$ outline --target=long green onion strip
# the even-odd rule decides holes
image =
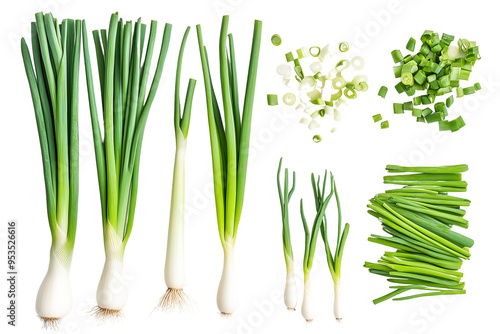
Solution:
[[[152,83],[147,93],[147,85],[156,37],[157,22],[152,20],[147,46],[143,55],[146,25],[142,24],[140,19],[133,25],[131,21],[123,23],[116,13],[111,15],[109,29],[101,34],[94,30],[93,34],[99,70],[99,80],[101,84],[104,132],[103,137],[100,129],[85,22],[83,22],[83,40],[86,75],[99,185],[106,260],[96,295],[98,305],[94,309],[94,316],[102,318],[119,316],[127,301],[128,292],[124,275],[123,257],[125,248],[130,236],[134,220],[137,196],[140,158],[145,126],[161,77],[169,44],[172,26],[167,23],[164,29],[160,53]],[[120,286],[115,286],[118,281]]]
[[[180,91],[182,62],[184,50],[191,27],[187,27],[182,40],[177,65],[174,100],[174,125],[176,144],[170,213],[168,239],[164,271],[164,278],[167,289],[163,296],[160,299],[157,307],[165,311],[171,309],[182,309],[190,305],[190,298],[184,293],[185,277],[184,242],[184,214],[185,192],[185,157],[188,133],[190,123],[192,103],[196,80],[190,79],[188,84],[183,111],[181,112],[181,106]]]
[[[283,247],[287,273],[284,297],[285,304],[288,310],[295,310],[298,300],[297,293],[297,289],[294,270],[294,260],[290,235],[289,218],[289,210],[288,206],[293,193],[295,189],[295,172],[293,172],[292,185],[289,190],[289,184],[288,169],[285,167],[284,178],[284,188],[281,187],[281,175],[282,158],[280,158],[277,175],[277,184],[280,202],[282,221],[282,229]]]
[[[334,302],[334,314],[337,321],[342,321],[342,315],[340,303],[341,297],[340,287],[341,271],[341,263],[346,240],[349,232],[350,225],[347,222],[342,230],[342,219],[340,202],[335,182],[334,181],[333,188],[337,205],[338,218],[337,227],[337,240],[333,255],[328,241],[327,220],[326,215],[321,226],[321,234],[324,242],[328,265],[334,284],[335,299]]]
[[[217,296],[218,307],[222,314],[232,314],[237,308],[237,292],[234,280],[234,248],[237,232],[242,210],[248,161],[248,155],[252,113],[256,81],[262,29],[262,21],[255,20],[245,96],[241,116],[239,110],[237,80],[233,38],[228,33],[229,16],[224,16],[222,22],[219,45],[219,51],[221,87],[223,101],[224,123],[223,123],[211,78],[206,48],[203,41],[201,26],[197,24],[197,33],[205,87],[212,156],[215,198],[219,235],[224,251],[224,266]],[[227,39],[229,39],[229,58],[227,47]]]
[[[473,240],[451,229],[453,225],[468,228],[468,221],[463,218],[466,212],[461,208],[471,205],[469,200],[446,194],[450,191],[464,192],[466,184],[462,179],[461,173],[468,170],[468,165],[458,165],[435,167],[409,167],[388,165],[386,169],[391,173],[403,173],[405,174],[384,176],[384,183],[401,184],[417,184],[398,189],[392,189],[377,195],[370,200],[369,213],[380,221],[384,231],[392,236],[373,235],[367,239],[372,242],[395,248],[397,252],[386,252],[377,263],[366,262],[364,266],[372,273],[388,277],[389,282],[403,284],[390,287],[394,292],[374,300],[375,304],[391,298],[398,294],[412,290],[429,290],[429,292],[395,298],[393,300],[404,300],[426,296],[432,296],[446,294],[465,294],[462,272],[457,271],[461,268],[462,261],[470,258],[469,248],[475,244]]]
[[[56,328],[60,320],[69,313],[72,307],[70,280],[69,275],[75,241],[78,210],[79,167],[78,92],[82,22],[80,20],[64,19],[59,26],[51,13],[46,14],[40,13],[35,14],[36,22],[31,22],[31,38],[32,58],[27,44],[24,38],[21,39],[21,52],[33,103],[41,151],[46,197],[47,213],[52,240],[48,271],[38,291],[36,302],[36,311],[45,328]]]
[[[303,264],[304,280],[304,294],[301,312],[306,321],[312,321],[314,316],[314,307],[312,297],[310,277],[310,272],[312,268],[318,235],[324,223],[325,213],[327,207],[335,191],[334,180],[333,176],[330,172],[330,192],[325,198],[326,192],[326,185],[328,172],[325,170],[322,187],[320,187],[321,178],[318,174],[317,180],[314,174],[311,174],[311,180],[315,201],[316,212],[313,224],[311,230],[309,230],[304,211],[302,198],[300,204],[300,208],[301,216],[305,233],[305,248]],[[336,247],[336,257],[338,248],[340,259],[337,263],[338,267],[337,269],[332,261],[335,270],[340,270],[340,263],[342,255],[343,243],[341,247]],[[323,233],[326,239],[326,225]],[[340,245],[341,241],[337,241],[337,245]],[[347,237],[347,233],[344,235]]]

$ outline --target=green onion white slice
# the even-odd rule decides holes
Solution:
[[[334,193],[334,181],[333,176],[330,172],[331,189],[329,195],[325,197],[327,175],[327,171],[325,171],[322,188],[320,188],[320,176],[318,176],[317,181],[313,173],[311,175],[311,179],[315,200],[316,212],[313,225],[311,231],[309,231],[303,207],[303,202],[301,198],[300,206],[301,216],[305,233],[305,248],[303,264],[304,280],[304,293],[301,312],[306,321],[311,322],[314,317],[314,307],[312,297],[310,274],[312,268],[316,245],[318,235],[320,231],[328,204]]]
[[[195,88],[196,80],[190,79],[188,84],[183,113],[181,115],[180,84],[183,53],[190,29],[189,26],[185,32],[179,53],[176,76],[174,108],[174,123],[176,143],[176,148],[172,189],[168,238],[164,271],[164,279],[167,287],[166,291],[160,300],[158,307],[163,310],[175,309],[177,308],[182,309],[189,305],[189,297],[184,293],[185,275],[184,242],[185,175],[185,154],[187,143],[187,139],[190,122],[192,102]]]
[[[22,37],[21,44],[22,56],[33,102],[42,156],[47,206],[47,212],[52,239],[48,271],[38,291],[36,302],[36,311],[43,323],[43,328],[57,328],[59,321],[70,312],[72,305],[72,297],[69,274],[75,241],[78,205],[79,173],[78,91],[81,35],[81,20],[64,19],[60,25],[51,14],[36,13],[36,22],[31,23],[31,41],[33,57],[33,64],[26,41]]]
[[[283,247],[287,272],[284,296],[284,301],[288,310],[295,310],[298,301],[297,292],[297,288],[294,270],[294,261],[291,241],[290,237],[289,218],[289,214],[288,205],[295,188],[295,172],[293,172],[293,180],[291,189],[288,188],[289,182],[288,173],[288,169],[285,167],[284,186],[282,191],[281,184],[281,178],[280,176],[282,161],[281,157],[279,164],[277,176],[277,182],[280,201],[282,221]]]
[[[217,305],[222,315],[231,315],[237,309],[237,301],[236,274],[234,264],[234,249],[237,231],[242,211],[246,179],[251,123],[262,28],[262,21],[255,20],[253,38],[242,116],[240,110],[233,37],[228,31],[229,16],[223,16],[219,45],[219,53],[224,119],[223,124],[210,73],[206,48],[203,42],[201,26],[197,25],[199,48],[203,71],[208,115],[213,167],[214,188],[219,235],[224,253],[224,266],[217,294]],[[225,46],[229,37],[229,53]]]
[[[141,65],[146,27],[139,18],[133,29],[132,21],[123,22],[116,13],[111,15],[109,31],[101,30],[101,37],[98,30],[93,31],[101,87],[104,127],[104,138],[101,134],[97,110],[85,22],[83,24],[83,40],[86,75],[100,193],[105,252],[106,258],[96,295],[97,305],[92,312],[99,320],[111,317],[120,317],[128,299],[128,291],[123,262],[124,252],[132,230],[136,205],[138,186],[140,156],[146,122],[161,78],[170,39],[171,25],[165,24],[161,48],[155,73],[148,95],[147,84],[156,36],[157,21],[152,21],[144,60]]]

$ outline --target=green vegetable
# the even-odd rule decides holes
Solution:
[[[378,95],[382,97],[383,98],[385,98],[388,91],[388,88],[385,86],[381,86],[379,90]]]
[[[381,124],[381,129],[385,129],[389,128],[389,121],[383,121]]]
[[[103,110],[104,136],[102,136],[99,123],[85,22],[83,25],[83,40],[86,75],[99,185],[106,260],[97,293],[98,306],[94,310],[95,317],[111,317],[119,315],[127,300],[127,291],[123,263],[124,252],[132,230],[137,199],[139,168],[144,131],[149,113],[160,82],[167,53],[172,27],[169,23],[165,25],[157,66],[148,95],[147,86],[156,36],[157,22],[152,20],[147,46],[143,57],[142,52],[146,26],[142,24],[140,19],[136,21],[134,29],[131,21],[123,22],[115,12],[111,17],[108,31],[102,31],[101,38],[97,30],[93,32],[98,66]],[[105,51],[102,53],[101,42]]]
[[[403,57],[400,50],[393,50],[391,53],[394,63],[397,63],[402,61],[403,59]]]
[[[408,167],[389,165],[385,168],[392,173],[415,173],[411,174],[389,175],[384,177],[384,183],[407,185],[403,188],[389,190],[373,197],[368,206],[370,214],[378,219],[383,229],[390,237],[371,234],[369,241],[395,248],[397,252],[385,252],[377,263],[365,262],[365,266],[371,273],[388,277],[388,282],[400,284],[389,287],[395,291],[372,301],[376,304],[389,299],[402,300],[428,296],[465,293],[462,273],[458,271],[462,265],[462,261],[470,258],[469,248],[475,244],[473,240],[451,229],[452,225],[468,228],[468,221],[462,217],[467,213],[460,206],[470,206],[470,201],[459,197],[446,195],[448,191],[464,191],[467,184],[462,178],[461,173],[467,171],[467,165],[457,165],[437,167]],[[407,292],[411,290],[427,290],[432,292],[412,294],[404,297],[392,298],[399,294]]]
[[[268,94],[267,97],[267,102],[269,106],[273,106],[278,105],[278,96],[274,94]]]
[[[237,294],[234,290],[234,247],[239,223],[242,211],[248,162],[249,144],[254,96],[257,77],[257,71],[262,29],[262,21],[255,21],[245,96],[241,116],[239,106],[234,103],[238,100],[238,90],[236,84],[236,68],[234,61],[230,62],[227,58],[226,40],[228,35],[229,16],[223,16],[219,45],[219,52],[221,84],[224,118],[223,125],[210,72],[206,47],[203,42],[201,26],[197,25],[199,49],[202,64],[209,125],[213,167],[214,188],[219,235],[224,251],[224,267],[217,298],[219,310],[224,314],[230,314],[235,311],[237,303]]]
[[[410,38],[406,45],[406,49],[413,52],[415,48],[416,40],[414,38],[410,37]]]
[[[382,120],[382,118],[381,114],[377,114],[372,116],[374,122],[377,122]]]
[[[69,274],[75,241],[78,209],[79,177],[79,140],[78,103],[81,32],[82,23],[80,20],[64,19],[59,25],[50,13],[44,15],[41,11],[35,15],[36,21],[31,24],[31,40],[33,63],[26,40],[21,38],[21,51],[25,70],[32,98],[41,151],[48,220],[52,239],[48,271],[38,291],[36,302],[36,311],[46,328],[56,328],[60,319],[67,315],[72,307],[70,281]]]
[[[271,37],[271,41],[274,46],[278,46],[281,45],[282,40],[281,39],[280,35],[276,34],[275,34]]]

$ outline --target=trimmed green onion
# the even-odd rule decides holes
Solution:
[[[271,37],[271,41],[274,46],[279,46],[281,44],[282,40],[280,36],[281,35],[275,34]]]
[[[385,121],[381,122],[381,129],[385,129],[389,128],[389,121]]]
[[[374,122],[377,122],[382,120],[382,118],[381,114],[377,114],[372,116]]]
[[[267,97],[267,102],[269,106],[274,106],[278,105],[278,96],[274,94],[268,94]]]

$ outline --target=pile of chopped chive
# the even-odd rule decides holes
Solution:
[[[462,173],[468,170],[468,165],[459,165],[436,167],[407,167],[388,165],[386,168],[389,173],[403,173],[399,175],[384,176],[384,183],[402,185],[403,188],[388,190],[371,198],[368,213],[380,220],[383,230],[391,236],[370,235],[369,241],[394,248],[396,252],[385,252],[377,263],[365,262],[364,266],[372,273],[387,277],[393,291],[372,301],[376,304],[391,299],[398,301],[427,296],[458,294],[465,294],[464,284],[461,280],[464,274],[458,271],[463,261],[470,258],[469,248],[475,244],[473,240],[451,229],[453,225],[468,228],[468,222],[464,217],[466,211],[460,207],[470,206],[470,200],[448,195],[449,192],[465,192],[468,184],[462,180]],[[419,293],[394,298],[392,297],[416,289]]]
[[[476,42],[465,39],[458,39],[457,45],[451,45],[456,37],[443,33],[440,39],[439,34],[430,30],[425,30],[420,39],[422,44],[418,52],[414,55],[410,54],[403,56],[400,50],[391,51],[392,58],[397,65],[393,67],[394,76],[400,79],[395,88],[399,94],[405,92],[409,97],[414,96],[410,101],[402,103],[393,103],[394,114],[403,114],[407,111],[411,111],[412,116],[416,117],[417,122],[428,123],[439,122],[439,131],[450,130],[454,133],[466,125],[461,116],[450,121],[446,120],[448,109],[454,103],[453,88],[457,98],[472,94],[481,89],[481,85],[477,83],[465,88],[459,86],[461,80],[468,80],[475,62],[480,59],[479,50]],[[411,37],[406,46],[407,51],[415,52],[416,40]],[[382,86],[378,95],[385,99],[387,92],[386,87]],[[441,102],[435,102],[439,97],[452,94]],[[417,92],[421,90],[424,94]]]
[[[290,107],[294,107],[297,112],[304,113],[300,120],[301,124],[307,125],[310,130],[318,131],[325,116],[331,116],[336,121],[340,121],[342,109],[347,105],[347,101],[356,99],[359,93],[368,90],[367,78],[363,75],[355,75],[357,71],[364,70],[364,60],[359,55],[349,59],[345,56],[349,50],[349,43],[341,42],[338,47],[333,49],[329,44],[322,48],[315,46],[298,48],[295,53],[289,52],[285,54],[286,63],[277,66],[277,72],[281,77],[284,84],[289,91],[283,95],[282,100],[284,104]],[[277,94],[267,94],[268,105],[276,107],[280,102]],[[270,41],[278,47],[282,39],[277,35],[273,35]],[[311,138],[317,143],[323,139],[318,133]],[[334,133],[337,129],[333,127],[329,132]],[[349,72],[353,72],[349,78]]]

